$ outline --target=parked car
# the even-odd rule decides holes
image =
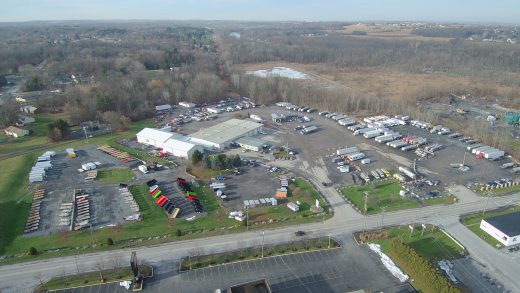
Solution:
[[[300,230],[295,232],[295,236],[304,236],[306,233],[303,231]]]

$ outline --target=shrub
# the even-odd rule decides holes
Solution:
[[[34,247],[30,247],[29,251],[28,252],[29,255],[33,256],[38,255],[38,252],[36,248]]]
[[[180,237],[181,235],[182,237],[182,231],[179,229],[177,229],[176,234],[176,236]]]
[[[108,238],[107,241],[107,245],[111,245],[109,246],[114,245],[114,240],[112,238]]]

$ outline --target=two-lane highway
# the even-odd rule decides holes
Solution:
[[[101,259],[108,260],[112,257],[118,256],[126,262],[129,258],[130,251],[137,251],[140,258],[149,262],[156,262],[168,260],[174,261],[191,253],[194,247],[200,247],[205,253],[223,251],[237,248],[237,242],[245,243],[249,245],[259,245],[262,235],[261,230],[256,230],[244,233],[224,235],[169,243],[133,249],[126,249],[73,256],[63,257],[40,261],[9,265],[0,267],[0,291],[5,292],[28,292],[38,284],[38,275],[45,279],[56,276],[75,273],[77,269],[76,263],[80,265],[80,270],[94,270],[96,262]],[[510,259],[502,252],[491,247],[460,224],[458,219],[459,215],[486,209],[487,201],[481,198],[475,201],[444,206],[436,206],[386,213],[383,225],[396,225],[412,223],[430,223],[441,225],[465,246],[473,257],[490,269],[493,276],[513,292],[520,292],[520,279],[517,275],[520,270],[520,263]],[[364,218],[358,214],[351,217],[341,216],[336,213],[334,217],[324,222],[314,223],[305,225],[284,227],[265,231],[265,244],[281,243],[295,239],[294,232],[298,230],[304,230],[312,236],[332,235],[330,236],[349,235],[364,228],[371,229],[380,227],[384,215],[375,215]],[[520,193],[514,195],[492,198],[493,206],[509,205],[512,201],[520,201]],[[332,192],[327,188],[324,192]],[[344,211],[350,210],[344,206]]]

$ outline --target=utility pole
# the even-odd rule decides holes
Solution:
[[[366,212],[367,214],[367,204],[368,196],[368,192],[363,192],[365,193],[364,210],[364,223],[363,232],[367,231],[366,230],[367,222]]]
[[[77,256],[75,254],[74,257],[77,270],[78,276],[80,274],[79,267],[77,260]]]
[[[490,199],[491,197],[491,193],[488,192],[486,193],[488,197],[487,196],[483,211],[482,210],[482,215],[483,217],[485,213]]]
[[[249,219],[248,212],[249,208],[247,206],[246,208],[246,230],[248,230],[249,223]]]
[[[261,252],[261,256],[263,259],[264,255],[264,241],[265,231],[262,231],[262,239]]]
[[[84,125],[83,129],[85,137],[85,138],[87,141],[88,143],[88,139],[87,130],[85,126]]]
[[[382,212],[383,210],[381,221],[381,230],[383,230],[384,220],[385,215],[386,207],[382,207]]]
[[[91,239],[91,245],[93,248],[94,242],[92,228],[92,223],[90,223],[89,227]]]

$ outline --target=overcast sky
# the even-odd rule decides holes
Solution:
[[[394,20],[412,20],[464,22],[520,23],[520,0],[1,0],[0,21],[57,20],[139,19],[190,20],[263,20],[267,21],[286,20],[322,21]]]

